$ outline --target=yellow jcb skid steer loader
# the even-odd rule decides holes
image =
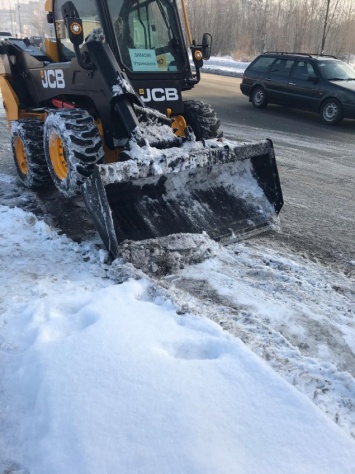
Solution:
[[[33,188],[46,185],[51,179],[64,196],[69,197],[82,193],[86,206],[112,258],[119,254],[119,245],[124,239],[139,240],[183,232],[192,233],[207,232],[211,238],[224,242],[230,242],[249,232],[264,228],[272,223],[282,207],[283,201],[272,143],[268,140],[250,144],[229,142],[220,137],[219,122],[213,109],[202,101],[182,99],[182,92],[193,88],[199,81],[203,60],[210,57],[212,37],[206,33],[200,46],[192,41],[184,0],[181,5],[195,70],[191,70],[176,0],[74,0],[47,0],[45,5],[49,34],[38,48],[26,39],[9,39],[1,43],[0,52],[5,71],[0,78],[0,84],[8,122],[11,128],[12,149],[18,173],[25,186]]]

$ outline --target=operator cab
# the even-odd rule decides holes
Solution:
[[[57,49],[56,62],[68,62],[75,58],[83,69],[91,70],[90,53],[99,46],[89,42],[99,42],[112,52],[117,62],[116,68],[127,77],[140,101],[164,113],[177,116],[183,114],[185,110],[182,92],[193,88],[200,81],[200,70],[203,65],[203,59],[209,59],[212,39],[208,32],[203,35],[202,44],[198,45],[193,41],[188,27],[186,14],[184,14],[195,71],[192,71],[180,21],[177,0],[74,0],[46,0],[51,2],[53,9],[48,18],[49,23],[54,26]]]
[[[75,8],[82,21],[85,41],[93,40],[107,42],[118,58],[121,66],[126,72],[140,75],[140,73],[176,73],[183,72],[186,68],[188,59],[178,18],[175,2],[168,0],[108,0],[100,2],[96,0],[74,0]],[[56,34],[62,59],[68,61],[75,57],[74,48],[68,33],[63,12],[63,5],[68,4],[68,0],[55,0],[54,5],[54,19]]]

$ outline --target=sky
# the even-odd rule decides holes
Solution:
[[[109,264],[106,253],[95,234],[77,244],[31,213],[20,209],[26,202],[38,199],[34,192],[24,192],[14,174],[0,174],[0,474],[95,474],[99,473],[188,474],[355,474],[355,325],[355,283],[345,276],[276,246],[267,246],[257,239],[222,247],[205,239],[205,244],[214,250],[199,263],[189,264],[160,279],[120,258]],[[8,137],[2,136],[0,160],[9,160]]]
[[[31,1],[36,1],[34,0],[0,0],[0,4],[1,8],[8,9],[10,5],[13,9],[14,8],[19,4],[27,4]],[[40,3],[44,3],[44,1],[43,0],[39,0],[42,2]]]
[[[0,9],[2,9],[9,10],[10,8],[14,9],[17,8],[18,2],[17,0],[0,0]],[[25,3],[29,3],[29,0],[22,0],[19,2],[20,4]]]

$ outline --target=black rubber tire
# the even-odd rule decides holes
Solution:
[[[48,170],[43,145],[43,124],[40,120],[32,119],[22,119],[17,121],[12,121],[11,132],[11,145],[15,164],[18,175],[25,186],[29,188],[39,188],[44,186],[52,180]]]
[[[49,113],[45,122],[44,131],[44,145],[45,155],[49,171],[53,181],[60,192],[66,197],[73,197],[80,194],[80,187],[88,177],[92,174],[95,164],[99,164],[103,163],[105,158],[101,136],[92,116],[87,111],[79,109],[60,109]]]
[[[343,119],[343,109],[341,103],[336,99],[327,99],[322,105],[320,111],[321,118],[323,122],[329,125],[336,125],[340,123]]]
[[[259,108],[264,108],[266,107],[268,102],[267,103],[266,93],[264,88],[260,86],[256,86],[252,91],[251,94],[250,99],[254,107]]]
[[[209,104],[196,100],[188,100],[184,101],[184,109],[185,107],[184,115],[187,125],[191,127],[195,135],[197,140],[216,138],[219,134],[220,121],[217,116],[215,110]]]

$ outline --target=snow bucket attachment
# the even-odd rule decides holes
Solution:
[[[91,177],[86,180],[82,187],[82,192],[87,209],[111,257],[116,258],[119,254],[119,244],[125,240],[142,240],[160,237],[178,233],[201,233],[205,231],[211,238],[224,244],[238,240],[252,233],[258,232],[277,223],[277,216],[283,204],[283,198],[271,139],[252,143],[237,143],[226,141],[208,140],[200,142],[186,142],[183,146],[161,150],[147,146],[130,153],[130,159],[113,164],[95,165],[95,170]]]

